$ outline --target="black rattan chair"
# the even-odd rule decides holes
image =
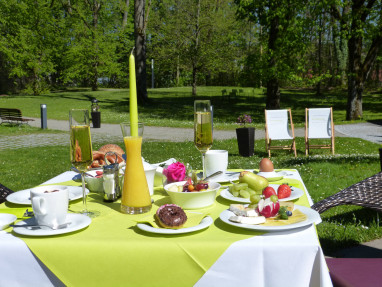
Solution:
[[[6,187],[0,183],[0,204],[6,201],[6,197],[10,194],[14,192],[10,189]]]
[[[344,189],[339,192],[320,201],[314,204],[311,208],[315,210],[320,213],[325,211],[330,208],[341,205],[356,205],[370,208],[377,211],[382,212],[382,171],[349,187]]]

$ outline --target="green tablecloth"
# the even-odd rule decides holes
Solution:
[[[231,202],[219,196],[216,198],[216,202],[212,207],[200,210],[209,214],[215,221],[208,229],[186,234],[176,235],[162,235],[143,232],[136,227],[136,220],[147,215],[128,215],[120,213],[120,202],[110,203],[103,203],[101,195],[92,193],[88,197],[88,208],[101,211],[101,215],[93,220],[90,226],[83,230],[68,234],[48,237],[30,237],[14,234],[22,239],[39,259],[67,286],[193,286],[233,242],[261,234],[255,231],[237,228],[226,224],[219,219],[219,214],[228,207]],[[7,203],[0,206],[0,212],[13,213],[21,219],[26,207]],[[154,199],[153,212],[159,206],[170,202],[162,188],[156,188],[153,198]],[[303,184],[297,180],[289,179],[283,179],[280,183],[288,182],[294,186],[304,190]],[[80,209],[82,204],[81,199],[70,203],[70,209]],[[294,203],[309,206],[306,194]]]

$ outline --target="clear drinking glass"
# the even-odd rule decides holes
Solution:
[[[70,156],[71,164],[80,171],[82,183],[83,199],[83,209],[80,213],[84,214],[90,217],[95,217],[99,215],[99,211],[88,211],[86,202],[87,196],[85,186],[84,173],[87,171],[88,167],[93,161],[90,128],[89,111],[84,109],[73,109],[69,111],[70,135]]]
[[[209,100],[195,100],[194,103],[194,143],[196,147],[202,154],[203,174],[203,178],[207,177],[206,176],[205,167],[205,155],[208,150],[212,147],[213,139],[213,135],[212,131],[213,129],[212,124],[211,105]]]
[[[121,213],[136,214],[145,213],[151,210],[152,204],[149,189],[147,182],[141,155],[141,150],[143,130],[144,126],[143,123],[120,123],[126,150],[126,163],[123,188],[122,190],[121,209]]]

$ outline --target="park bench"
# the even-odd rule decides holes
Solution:
[[[5,123],[16,124],[20,124],[27,123],[30,121],[34,121],[34,119],[23,118],[22,115],[21,111],[19,109],[5,108],[0,108],[0,117],[2,121],[1,124]]]

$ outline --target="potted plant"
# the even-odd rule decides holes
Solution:
[[[236,129],[236,132],[238,144],[239,154],[244,157],[249,157],[253,155],[254,153],[254,142],[255,128],[253,127],[246,127],[246,124],[252,123],[252,120],[250,115],[245,114],[241,115],[237,118],[237,122],[241,127]]]

